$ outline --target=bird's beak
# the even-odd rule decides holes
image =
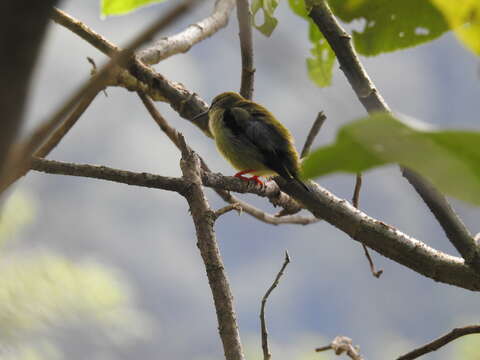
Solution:
[[[191,119],[191,121],[194,121],[204,116],[207,116],[209,111],[208,110],[201,113],[198,114]]]

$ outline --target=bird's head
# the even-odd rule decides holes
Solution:
[[[194,121],[204,116],[208,115],[209,111],[219,109],[225,109],[230,108],[234,106],[239,102],[245,100],[240,94],[233,92],[225,92],[216,96],[212,101],[210,108],[206,111],[198,114],[190,120]]]
[[[238,102],[246,100],[239,94],[234,92],[225,92],[216,96],[212,101],[210,108],[210,110],[218,108],[226,109],[235,106]]]

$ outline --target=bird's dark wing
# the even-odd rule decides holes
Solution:
[[[291,149],[291,145],[289,142],[274,125],[267,120],[262,112],[256,112],[252,113],[240,107],[235,107],[225,110],[223,117],[226,126],[238,140],[256,148],[261,157],[260,161],[272,170],[276,172],[281,176],[287,179],[297,178],[298,170],[295,165],[294,155]]]

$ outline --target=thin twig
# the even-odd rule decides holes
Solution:
[[[173,55],[189,51],[191,47],[203,40],[211,36],[227,25],[230,13],[235,5],[235,0],[220,0],[215,2],[213,12],[207,17],[189,26],[184,30],[174,35],[162,38],[152,46],[139,52],[138,56],[142,62],[149,65],[156,64],[165,59]]]
[[[83,98],[67,119],[55,130],[39,149],[35,152],[34,156],[39,157],[45,157],[59,144],[62,139],[66,134],[74,125],[90,105],[99,93],[91,93],[90,96]]]
[[[251,13],[249,7],[249,0],[236,0],[237,6],[237,17],[239,25],[239,33],[241,53],[242,65],[241,81],[240,94],[247,99],[251,99],[253,94],[254,82],[254,76],[255,70],[253,62],[253,52],[252,29]]]
[[[309,154],[312,145],[326,119],[326,117],[323,111],[320,111],[317,116],[317,117],[312,126],[306,140],[302,150],[301,152],[301,156],[299,157],[303,158],[305,157]]]
[[[359,173],[356,176],[356,180],[355,184],[354,193],[352,199],[352,203],[354,207],[358,209],[359,207],[359,202],[360,192],[362,184],[362,175],[363,174]],[[367,247],[363,244],[362,243],[363,250],[369,264],[370,269],[373,276],[377,278],[379,278],[383,272],[383,270],[381,269],[377,271],[371,256],[369,252]]]
[[[456,339],[463,336],[473,334],[480,333],[480,325],[472,325],[468,326],[454,329],[448,333],[438,338],[433,341],[410,352],[397,358],[397,360],[412,360],[417,358],[428,353],[435,351]]]
[[[219,209],[215,211],[214,216],[215,214],[215,219],[217,219],[221,216],[229,212],[234,210],[237,211],[237,212],[240,216],[242,212],[242,207],[237,203],[233,203]]]
[[[315,349],[316,352],[320,352],[328,350],[333,350],[336,355],[340,355],[344,353],[353,360],[363,360],[362,356],[361,356],[357,347],[353,346],[352,341],[350,338],[343,336],[337,336],[329,345],[321,347]]]
[[[204,263],[214,301],[220,336],[222,343],[226,360],[244,360],[244,357],[235,312],[233,301],[233,297],[225,271],[224,266],[218,246],[213,227],[215,220],[215,213],[210,207],[203,191],[202,186],[200,161],[194,152],[187,147],[182,136],[180,138],[180,146],[182,150],[182,157],[181,166],[183,175],[186,181],[190,184],[188,190],[184,195],[189,205],[190,210],[195,226],[197,238],[197,245]]]
[[[267,300],[271,293],[278,285],[281,277],[282,277],[287,266],[290,262],[290,258],[288,252],[289,251],[285,251],[285,258],[281,268],[276,277],[274,281],[265,294],[262,299],[261,304],[260,318],[261,324],[261,335],[263,355],[264,360],[271,360],[271,355],[268,344],[268,333],[266,325],[265,316],[265,308]]]
[[[389,107],[374,85],[360,61],[353,47],[350,36],[339,24],[325,0],[315,2],[310,11],[309,16],[318,27],[337,56],[341,68],[361,103],[369,113],[378,111],[391,112]],[[480,250],[476,245],[470,233],[456,213],[452,209],[445,197],[439,192],[425,179],[411,170],[402,169],[403,175],[414,187],[417,192],[423,199],[442,227],[448,238],[469,265],[480,273]]]

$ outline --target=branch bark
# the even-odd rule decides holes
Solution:
[[[480,333],[480,325],[472,325],[468,326],[454,329],[448,333],[425,345],[410,352],[397,358],[397,360],[412,360],[417,358],[428,353],[435,351],[458,338],[467,335],[473,334]]]
[[[421,274],[434,280],[474,291],[480,291],[480,275],[464,263],[463,259],[446,254],[434,249],[419,241],[401,232],[394,227],[372,218],[355,208],[345,200],[339,198],[317,185],[310,183],[311,192],[304,191],[293,183],[278,178],[279,184],[282,190],[301,201],[305,208],[317,217],[326,221],[343,231],[355,240],[364,244],[383,255]],[[151,174],[130,172],[97,166],[71,164],[35,158],[32,162],[32,170],[58,174],[89,177],[119,182],[133,185],[159,188],[163,188],[161,184],[167,178]],[[270,190],[253,186],[234,177],[225,177],[218,174],[202,172],[202,182],[204,186],[244,193],[248,192],[267,197]]]
[[[231,11],[235,5],[235,0],[219,0],[215,3],[213,13],[204,19],[189,26],[184,30],[174,35],[162,38],[154,45],[138,53],[138,58],[144,63],[149,65],[156,64],[165,59],[176,54],[188,52],[191,47],[211,36],[227,25]]]
[[[237,15],[239,26],[239,32],[241,55],[242,62],[241,81],[240,94],[247,99],[251,99],[253,94],[254,82],[254,76],[255,70],[253,62],[253,45],[252,36],[251,13],[249,7],[249,0],[237,0]]]
[[[369,113],[380,111],[390,112],[390,109],[374,85],[361,63],[351,43],[351,38],[340,25],[331,11],[325,0],[314,2],[309,15],[325,37],[337,57],[341,68],[359,100]],[[451,242],[456,248],[468,264],[480,273],[480,251],[463,223],[455,213],[443,195],[439,192],[424,178],[410,170],[403,169],[403,174],[414,187],[439,222]]]
[[[199,249],[206,269],[207,275],[214,300],[219,328],[220,337],[222,341],[226,360],[244,360],[243,352],[239,334],[233,302],[233,298],[223,264],[213,228],[216,217],[215,213],[210,207],[202,189],[200,162],[196,155],[185,144],[182,148],[182,157],[181,166],[184,178],[190,185],[184,195],[189,205],[191,214],[194,222],[197,236],[197,246]]]

